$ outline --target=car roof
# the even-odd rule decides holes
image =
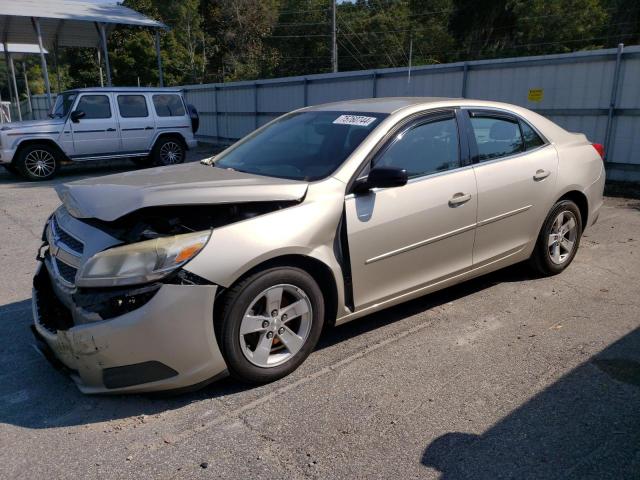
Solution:
[[[403,109],[412,107],[439,108],[453,106],[468,106],[500,108],[512,110],[519,109],[514,105],[499,102],[461,98],[439,97],[383,97],[381,98],[369,98],[353,100],[347,100],[308,107],[306,110],[327,111],[339,111],[362,112],[381,113],[392,114]]]
[[[166,92],[179,93],[183,90],[179,88],[155,87],[88,87],[84,88],[80,88],[67,90],[67,91],[80,92]]]

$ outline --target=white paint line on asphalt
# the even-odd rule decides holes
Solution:
[[[306,384],[355,361],[392,343],[394,343],[406,337],[422,330],[432,325],[434,319],[425,319],[424,323],[410,329],[391,336],[384,340],[372,345],[333,364],[325,367],[296,381],[281,387],[264,396],[228,412],[224,413],[209,421],[179,434],[175,435],[176,443],[184,441],[198,433],[209,429],[226,421],[237,417],[244,413],[261,405],[298,387]],[[150,451],[154,451],[167,445],[163,442],[158,442],[154,444],[148,445]]]

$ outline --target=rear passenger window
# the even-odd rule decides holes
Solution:
[[[83,111],[85,114],[84,119],[102,119],[111,117],[111,112],[109,98],[105,95],[83,95],[80,99],[76,110]]]
[[[387,166],[405,169],[410,178],[453,169],[460,166],[459,162],[457,125],[455,119],[443,119],[417,125],[399,134],[396,139],[384,152],[376,163],[376,166]]]
[[[531,150],[543,145],[544,145],[544,141],[542,139],[528,124],[523,121],[520,122],[526,150]]]
[[[125,118],[148,117],[148,111],[146,101],[144,95],[118,95],[117,99],[118,103],[118,106],[121,117]]]
[[[474,117],[470,118],[478,149],[478,161],[485,161],[507,156],[520,152],[524,150],[524,145],[519,126],[517,121],[505,118],[491,117]]]
[[[158,116],[162,117],[177,116],[181,116],[185,115],[185,111],[181,96],[174,94],[158,94],[153,96],[154,107]]]

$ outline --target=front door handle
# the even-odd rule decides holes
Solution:
[[[452,198],[449,201],[449,206],[452,207],[456,207],[461,205],[467,202],[471,199],[471,194],[465,194],[461,192],[457,192],[459,193],[454,194]]]
[[[114,128],[109,128],[105,131],[110,132],[114,132],[117,130]]]
[[[534,181],[539,181],[544,179],[548,177],[551,173],[550,171],[542,169],[538,169],[533,177]]]

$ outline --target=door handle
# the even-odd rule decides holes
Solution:
[[[147,126],[146,125],[145,130],[152,130],[155,128],[151,126]]]
[[[114,128],[109,128],[105,131],[110,132],[114,132],[117,130]]]
[[[544,179],[548,177],[551,173],[550,171],[542,169],[538,169],[533,177],[534,181],[539,181]]]
[[[459,193],[454,194],[452,198],[449,201],[449,206],[452,207],[456,207],[461,205],[467,202],[471,199],[471,194],[465,194],[461,192],[457,192]]]

